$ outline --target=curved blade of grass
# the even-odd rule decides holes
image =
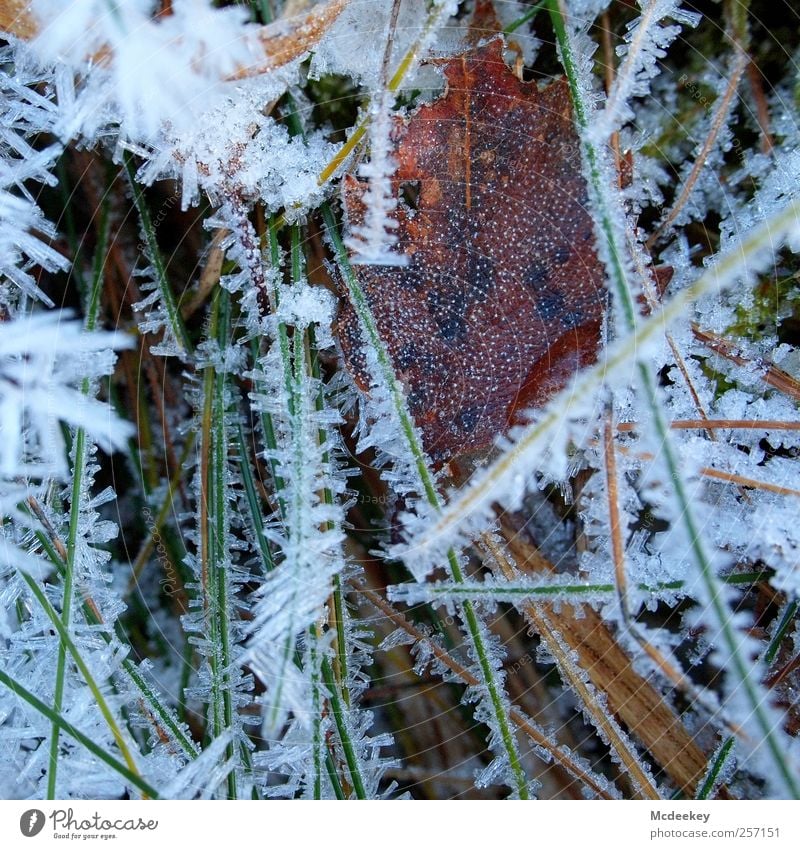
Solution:
[[[119,774],[142,793],[143,798],[158,799],[159,795],[156,789],[125,765],[109,754],[82,732],[57,713],[4,671],[0,668],[0,683],[6,687],[15,695],[21,698],[55,725],[82,745],[104,763]]]
[[[503,31],[506,35],[510,35],[526,23],[534,18],[543,8],[546,4],[547,0],[539,0],[539,2],[535,3],[528,11],[505,27]]]
[[[664,461],[671,478],[680,520],[684,527],[699,576],[717,622],[718,632],[728,654],[728,670],[733,672],[744,693],[777,776],[790,796],[800,799],[800,782],[786,759],[785,748],[779,740],[780,730],[771,723],[752,673],[750,661],[742,655],[741,642],[733,625],[724,594],[703,540],[650,369],[642,356],[634,352],[631,358],[636,364],[641,389],[652,416]],[[585,88],[581,83],[578,61],[566,23],[564,0],[549,0],[549,8],[562,62],[571,91],[579,135],[590,188],[590,199],[596,224],[596,235],[604,247],[601,251],[622,325],[618,331],[640,346],[642,332],[635,303],[638,288],[628,276],[624,261],[625,247],[620,242],[600,164],[600,154],[595,148],[589,132],[590,110],[584,99]],[[797,229],[798,204],[794,202],[781,214],[791,219],[775,229],[781,232]],[[737,253],[746,257],[743,244]],[[770,242],[773,251],[776,243]]]
[[[24,573],[20,573],[33,594],[57,631],[61,640],[61,644],[68,650],[91,691],[97,705],[110,730],[131,773],[140,777],[136,763],[119,726],[98,685],[81,655],[70,636],[67,629],[42,590],[33,578]]]
[[[375,353],[383,382],[389,390],[407,448],[413,458],[419,481],[419,493],[435,511],[441,510],[441,504],[434,477],[428,465],[424,450],[417,436],[413,420],[407,406],[401,385],[396,375],[388,352],[378,330],[377,325],[359,281],[353,270],[330,206],[323,203],[322,210],[324,222],[347,287],[349,298],[357,314],[365,336],[365,341]],[[508,759],[518,794],[523,799],[529,798],[528,784],[521,762],[516,741],[504,702],[502,687],[490,660],[488,648],[484,641],[472,602],[466,599],[461,606],[463,618],[472,642],[500,735],[502,745]],[[447,560],[453,580],[459,584],[464,578],[456,551],[450,547],[447,554]]]

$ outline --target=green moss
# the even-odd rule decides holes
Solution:
[[[344,132],[355,124],[358,116],[358,109],[361,99],[357,89],[348,78],[336,75],[323,76],[317,80],[308,80],[307,92],[314,104],[312,113],[313,123],[318,126],[330,125],[339,134],[343,136]]]
[[[763,277],[753,290],[753,304],[747,307],[739,306],[736,311],[736,321],[726,329],[726,335],[758,341],[767,336],[776,336],[783,319],[800,317],[800,270],[789,273],[783,270],[779,275]]]

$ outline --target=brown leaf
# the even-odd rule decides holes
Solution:
[[[30,39],[36,34],[37,28],[30,11],[30,0],[0,0],[0,30],[14,35],[23,39]]]
[[[315,6],[309,12],[275,22],[261,28],[258,35],[266,58],[264,62],[252,67],[240,69],[233,77],[238,78],[249,77],[276,69],[311,50],[327,32],[351,0],[329,0],[329,2]]]
[[[351,0],[329,0],[313,7],[310,11],[280,20],[260,28],[256,35],[264,54],[264,59],[251,66],[239,68],[232,76],[232,80],[251,77],[277,69],[312,49],[326,33]],[[32,14],[30,0],[0,0],[0,30],[26,40],[34,37],[40,29],[39,23]],[[112,55],[109,47],[103,47],[92,57],[94,61],[108,61]],[[163,16],[170,14],[169,7],[165,6],[158,15]]]
[[[519,409],[540,404],[566,383],[574,371],[596,359],[605,301],[603,273],[596,254],[568,88],[563,80],[542,88],[519,81],[502,60],[503,40],[499,38],[446,62],[447,94],[394,125],[395,158],[400,165],[392,181],[400,201],[397,213],[398,249],[409,258],[408,266],[397,268],[361,266],[357,272],[397,371],[406,386],[410,409],[422,431],[426,449],[437,463],[489,446],[513,422]],[[354,311],[345,306],[340,320],[341,340],[351,369],[363,385],[364,366]],[[357,226],[363,216],[363,184],[350,177],[344,192],[349,221]]]
[[[562,606],[558,609],[551,605],[525,605],[524,611],[538,633],[556,657],[564,644],[575,653],[578,666],[587,674],[592,684],[606,697],[607,707],[646,748],[651,756],[680,788],[692,797],[707,767],[707,757],[686,730],[672,708],[653,686],[636,671],[629,657],[596,611],[588,605]],[[507,518],[501,521],[502,532],[517,567],[524,572],[551,572],[555,569],[517,530]],[[591,714],[597,714],[594,704],[588,703],[583,706]],[[512,578],[513,574],[504,569],[505,577]],[[568,678],[569,669],[562,669],[562,673]],[[573,680],[573,686],[580,685],[580,680]]]

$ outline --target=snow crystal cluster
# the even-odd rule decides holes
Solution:
[[[458,686],[486,746],[470,775],[476,789],[497,786],[513,798],[531,798],[543,788],[530,765],[558,762],[589,797],[617,797],[621,790],[524,713],[514,698],[507,651],[491,621],[508,604],[542,637],[537,663],[556,666],[569,698],[642,795],[671,794],[565,638],[536,616],[595,609],[669,703],[677,679],[691,700],[690,722],[715,724],[706,781],[710,792],[744,770],[775,796],[798,794],[797,750],[765,685],[797,607],[800,358],[778,329],[795,318],[796,302],[784,297],[765,321],[752,319],[796,274],[792,251],[800,246],[800,143],[791,78],[759,104],[772,118],[771,137],[756,156],[738,155],[736,84],[745,75],[745,38],[734,39],[727,63],[675,82],[665,63],[701,17],[675,0],[640,0],[616,50],[614,76],[600,87],[595,23],[608,4],[600,0],[548,5],[559,59],[568,78],[598,256],[606,272],[610,305],[600,357],[543,407],[521,417],[463,487],[444,491],[451,467],[433,468],[392,361],[359,285],[359,265],[405,265],[396,248],[395,123],[441,79],[425,57],[451,55],[479,39],[467,20],[477,4],[443,0],[354,0],[269,4],[280,20],[258,22],[248,5],[207,0],[33,0],[0,53],[0,756],[0,794],[6,797],[375,798],[393,795],[390,723],[365,706],[376,639],[360,617],[368,602],[395,627],[380,651],[408,647],[416,669]],[[95,255],[88,277],[71,218],[47,220],[68,188],[68,156],[89,151],[116,169],[141,240],[133,250],[115,200],[91,212]],[[166,182],[175,187],[175,206],[202,219],[198,280],[183,280],[203,304],[177,296],[147,193]],[[565,561],[532,576],[503,552],[498,516],[535,505],[529,534],[557,524],[538,552]],[[359,466],[350,451],[369,460],[388,495],[383,527],[370,526],[367,547],[352,530]],[[361,97],[353,127],[342,134],[315,117],[314,85],[344,76]],[[760,643],[735,583],[745,569],[767,575],[782,610]],[[543,49],[530,3],[499,3],[498,18],[521,65]],[[358,386],[341,368],[336,286],[355,309],[368,386]],[[128,263],[137,298],[130,329],[102,330],[104,285]],[[370,557],[396,576],[403,561],[411,580],[369,597],[362,583]],[[677,672],[679,653],[721,670],[722,683],[708,693]],[[404,616],[398,604],[445,610],[459,644]],[[639,626],[636,613],[674,608],[683,603],[681,633]],[[334,194],[346,183],[360,198],[364,216],[339,228]],[[81,278],[79,312],[56,307],[69,268]],[[720,238],[703,252],[688,237],[712,216]],[[127,385],[114,381],[117,352],[136,348],[137,331],[144,354],[124,361]],[[681,137],[655,132],[692,100]],[[148,610],[140,634],[126,635],[128,602]],[[164,430],[136,428],[152,399]],[[123,522],[141,545],[133,555],[115,541]],[[748,114],[745,131],[764,134],[763,116]],[[557,489],[571,515],[559,518],[549,488]],[[116,495],[118,465],[134,494]],[[146,387],[129,385],[137,361]]]

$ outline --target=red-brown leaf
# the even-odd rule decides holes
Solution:
[[[559,80],[542,89],[519,81],[503,62],[501,38],[446,62],[447,92],[438,100],[395,122],[393,133],[398,168],[392,183],[399,198],[418,192],[415,210],[401,200],[397,212],[398,250],[408,256],[409,264],[401,268],[362,266],[356,270],[397,371],[406,388],[410,409],[422,431],[426,449],[438,464],[488,446],[509,427],[519,409],[540,404],[566,383],[575,370],[596,359],[605,301],[602,269],[597,259],[567,84]],[[363,386],[364,369],[357,322],[350,306],[344,306],[339,322],[342,344],[350,367]],[[350,223],[361,221],[363,185],[351,177],[344,193]]]

